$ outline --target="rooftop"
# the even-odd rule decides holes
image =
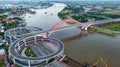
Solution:
[[[5,54],[5,50],[4,49],[0,49],[0,55],[4,55]]]

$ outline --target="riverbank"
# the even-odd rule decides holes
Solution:
[[[89,28],[88,29],[89,31],[98,33],[107,35],[112,36],[113,36],[113,37],[118,35],[118,32],[107,29],[98,27],[92,26]]]
[[[111,23],[100,25],[101,28],[109,29],[115,31],[120,31],[120,22],[113,22],[115,23]]]
[[[58,13],[58,17],[62,20],[68,19],[68,14],[69,16],[68,12],[70,11],[66,11],[64,7],[64,9]]]
[[[101,26],[100,28],[98,23],[98,26],[95,26],[94,25],[88,29],[90,31],[99,33],[108,35],[113,36],[117,36],[118,34],[119,33],[114,30],[109,30],[107,26],[107,29],[105,29],[106,27],[105,28],[104,23],[102,29]],[[60,19],[64,20],[67,19],[73,19],[73,18],[69,16],[67,11],[66,10],[62,10],[62,11],[58,13],[58,17],[59,15]],[[119,26],[119,28],[120,31],[120,25],[119,25],[116,25],[118,26],[114,28],[112,29],[114,29],[118,28],[118,27]],[[75,24],[73,22],[69,22],[68,24]],[[79,21],[78,20],[78,22],[79,22]],[[114,25],[113,24],[113,26],[114,26]],[[111,28],[110,27],[110,29],[111,29]]]
[[[119,35],[120,31],[120,22],[108,22],[110,23],[106,23],[94,25],[94,27],[90,27],[89,30],[94,31],[99,33],[106,34],[111,36],[115,36]]]
[[[50,29],[52,25],[56,24],[58,22],[62,20],[58,17],[58,13],[63,10],[66,5],[62,3],[54,3],[54,5],[52,5],[52,6],[45,9],[38,9],[36,10],[35,8],[36,14],[32,15],[34,14],[30,14],[26,13],[24,18],[26,23],[27,23],[27,26],[32,26],[39,27],[43,29]]]
[[[65,66],[63,67],[83,67],[80,63],[71,58],[67,56],[65,56],[65,58],[59,63]]]
[[[59,18],[63,20],[66,19],[68,19],[66,15],[67,14],[63,12],[65,11],[62,11],[58,13]]]

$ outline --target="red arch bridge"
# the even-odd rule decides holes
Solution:
[[[27,36],[31,35],[40,34],[38,36],[48,37],[49,36],[54,32],[67,29],[74,28],[79,28],[83,30],[87,30],[92,24],[88,23],[82,23],[72,19],[65,19],[67,20],[63,20],[55,24],[51,27],[51,29],[44,31],[33,32],[26,34],[20,35],[19,37],[23,36]],[[73,24],[67,24],[67,26],[64,26],[65,23],[69,23],[70,22]]]
[[[87,30],[88,28],[89,27],[93,24],[87,23],[82,23],[72,19],[65,19],[67,20],[63,20],[55,24],[50,28],[52,29],[47,30],[43,31],[45,30],[38,29],[37,27],[19,27],[12,29],[7,30],[4,35],[6,36],[4,37],[8,36],[10,40],[14,40],[16,40],[12,38],[16,38],[27,37],[32,35],[36,35],[44,37],[48,37],[49,36],[54,32],[67,29],[74,28],[79,28],[83,30]],[[21,30],[22,30],[25,29],[29,30],[29,32],[27,32],[23,33]],[[67,26],[63,24],[71,22],[75,24],[67,24]],[[13,41],[9,42],[11,43]],[[33,30],[36,29],[38,30]],[[18,32],[19,29],[20,31]],[[20,34],[17,34],[18,33]]]

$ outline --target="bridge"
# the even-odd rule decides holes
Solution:
[[[54,58],[57,61],[61,61],[64,57],[65,56],[64,53],[64,47],[63,43],[59,40],[55,38],[50,38],[49,36],[54,32],[67,29],[74,28],[79,28],[83,30],[87,30],[91,25],[92,24],[84,24],[72,19],[68,19],[61,21],[52,26],[51,29],[43,31],[42,29],[35,27],[19,27],[7,30],[4,35],[6,41],[9,46],[10,44],[9,51],[9,57],[14,63],[19,65],[22,66],[34,66],[45,65],[50,63],[49,61]],[[26,49],[28,48],[26,47],[30,47],[34,53],[35,53],[36,57],[29,57],[25,56],[25,53],[24,55]],[[73,22],[74,24],[66,26],[62,26],[66,23],[68,23],[69,22]]]
[[[82,23],[71,18],[65,20],[63,20],[53,25],[50,29],[46,30],[42,31],[44,30],[39,29],[36,27],[20,27],[12,29],[10,29],[6,31],[4,37],[5,35],[5,39],[9,39],[9,41],[7,41],[8,43],[9,44],[13,42],[16,38],[26,37],[34,35],[36,35],[41,34],[38,36],[48,37],[49,36],[54,32],[56,32],[62,30],[73,28],[79,28],[83,30],[87,30],[91,25],[96,25],[103,24],[111,22],[116,22],[120,21],[120,18],[114,19],[103,20],[97,21],[86,22]],[[68,24],[68,26],[64,26],[65,23],[68,23],[71,22],[74,24]],[[18,31],[22,31],[21,32],[22,33],[17,33]],[[24,29],[24,31],[23,31],[20,30]],[[26,33],[25,31],[26,29]],[[17,34],[14,34],[15,33]]]
[[[39,28],[35,27],[19,27],[12,29],[7,30],[4,35],[4,36],[6,40],[9,39],[10,39],[8,42],[8,44],[12,43],[14,40],[18,40],[16,38],[26,37],[34,35],[36,35],[41,34],[38,36],[48,37],[49,36],[54,32],[55,32],[68,29],[73,28],[79,28],[83,30],[87,30],[88,28],[89,27],[93,24],[87,23],[82,23],[72,19],[65,19],[67,20],[63,20],[57,23],[51,27],[52,28],[48,30],[44,30],[44,31]],[[71,25],[72,24],[68,24],[68,26],[62,26],[66,23],[70,23],[69,22],[75,23]]]
[[[83,23],[77,21],[72,19],[65,19],[67,20],[63,20],[57,23],[51,27],[51,28],[47,30],[43,30],[39,28],[35,27],[19,27],[7,30],[4,35],[6,41],[9,46],[10,44],[9,51],[9,58],[13,60],[14,63],[22,66],[36,66],[49,64],[49,59],[50,61],[52,57],[53,58],[58,61],[61,61],[64,57],[64,47],[63,43],[60,40],[53,38],[48,37],[54,32],[68,29],[73,28],[79,28],[83,30],[87,30],[91,25],[102,24],[112,22],[116,22],[120,21],[120,19],[112,19],[106,20],[96,21],[96,23],[94,23],[95,21],[92,23],[89,22]],[[25,49],[27,48],[25,47],[30,47],[36,55],[38,57],[28,57],[24,56],[24,53],[23,55]],[[68,26],[64,26],[65,23],[68,23],[71,22],[74,24],[68,24]],[[83,36],[85,35],[80,34]]]

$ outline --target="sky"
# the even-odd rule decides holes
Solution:
[[[120,0],[0,0],[1,1],[120,1]]]

